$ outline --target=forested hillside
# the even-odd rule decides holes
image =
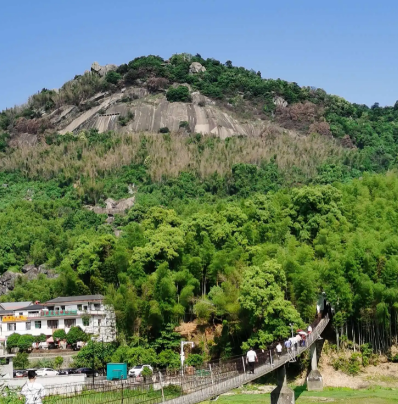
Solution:
[[[168,346],[164,341],[173,337],[172,330],[182,321],[195,321],[199,324],[222,325],[222,331],[211,345],[199,347],[207,355],[228,357],[249,346],[264,347],[277,338],[289,336],[291,322],[301,327],[313,318],[318,294],[324,291],[336,309],[335,324],[343,330],[359,329],[382,350],[396,333],[398,300],[398,180],[396,172],[398,106],[382,108],[376,104],[371,107],[353,104],[320,90],[283,81],[262,79],[261,74],[198,56],[174,55],[167,64],[159,57],[140,57],[101,78],[90,72],[76,78],[57,92],[45,90],[33,96],[26,106],[3,111],[0,116],[1,137],[0,180],[0,272],[20,272],[25,264],[45,265],[59,274],[58,278],[50,279],[41,274],[37,280],[18,279],[14,289],[0,300],[47,300],[57,296],[103,293],[115,307],[120,341],[134,344],[142,338],[155,351]],[[87,130],[61,135],[48,125],[47,115],[65,103],[79,105],[100,90],[115,91],[123,85],[153,86],[155,91],[162,91],[173,84],[165,93],[170,102],[189,102],[189,91],[199,91],[235,113],[264,121],[268,128],[258,137],[235,136],[224,140],[212,135],[189,133],[183,125],[178,133],[124,133]],[[107,215],[94,213],[91,206],[103,206],[107,198],[121,199],[135,197],[134,207],[108,221]],[[24,132],[38,136],[35,146],[12,144],[12,138]],[[205,65],[206,71],[193,75],[188,73],[192,61]],[[179,90],[177,84],[190,84],[192,90]]]

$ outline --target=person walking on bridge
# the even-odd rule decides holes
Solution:
[[[279,359],[280,359],[282,352],[282,346],[280,342],[279,341],[277,347],[276,345],[276,350],[278,358]]]
[[[256,352],[252,349],[254,348],[250,348],[250,349],[247,353],[246,361],[248,365],[249,373],[250,373],[254,374],[254,370],[255,362],[259,361],[258,360]]]

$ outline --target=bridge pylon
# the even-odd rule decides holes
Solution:
[[[311,366],[311,370],[307,378],[307,390],[310,391],[322,391],[323,389],[323,378],[317,366],[318,362],[317,347],[317,342],[321,342],[320,341],[316,341],[310,348]]]
[[[271,404],[295,404],[295,395],[293,390],[287,386],[286,369],[286,364],[277,369],[277,386],[271,393]]]

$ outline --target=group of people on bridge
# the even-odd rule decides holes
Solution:
[[[284,346],[288,354],[297,351],[298,346],[302,347],[306,346],[306,337],[312,333],[312,327],[310,324],[307,328],[307,331],[301,330],[302,329],[297,330],[296,335],[291,337],[284,342]],[[247,372],[254,374],[255,363],[258,362],[258,357],[256,353],[252,347],[247,353],[246,356]],[[279,359],[282,355],[283,347],[280,340],[275,348],[276,353]],[[264,350],[261,351],[264,352]]]

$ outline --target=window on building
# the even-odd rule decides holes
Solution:
[[[84,307],[83,305],[83,310],[86,311],[87,311],[88,307],[86,304]]]
[[[26,322],[26,330],[31,330],[31,322]]]
[[[100,310],[100,304],[94,304],[94,310]]]
[[[15,331],[16,329],[16,323],[8,323],[7,327],[8,331]]]
[[[101,319],[98,319],[98,326],[101,326]]]
[[[89,326],[90,321],[89,317],[84,317],[82,318],[83,324],[83,326]]]
[[[35,329],[41,329],[41,321],[35,321]]]
[[[70,328],[75,326],[76,324],[76,320],[74,319],[66,319],[64,320],[65,328]]]
[[[81,311],[82,309],[82,305],[80,304],[81,305],[77,305],[77,309]]]
[[[48,320],[47,323],[48,328],[53,329],[57,329],[58,327],[58,320]]]
[[[65,306],[61,306],[61,310],[65,310]]]
[[[22,316],[23,314],[23,312],[19,312],[19,316]]]

